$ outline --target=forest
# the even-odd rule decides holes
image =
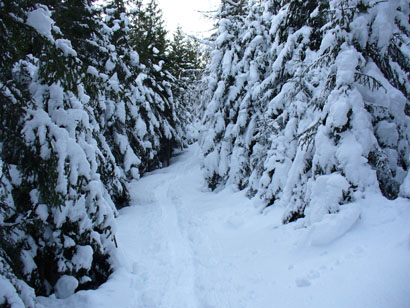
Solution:
[[[0,3],[0,308],[47,307],[45,297],[64,299],[80,291],[97,290],[119,271],[117,265],[121,216],[145,196],[133,187],[149,182],[149,177],[164,168],[172,168],[174,159],[195,146],[203,192],[217,196],[229,189],[244,196],[239,203],[255,202],[261,218],[281,208],[279,224],[312,231],[335,217],[350,227],[366,215],[357,213],[354,205],[372,195],[378,203],[398,202],[404,217],[409,217],[410,181],[410,7],[406,0],[222,0],[217,10],[209,13],[215,29],[205,40],[186,34],[181,28],[169,34],[157,0],[127,0],[8,0]],[[117,307],[230,307],[226,304],[174,304],[172,297],[169,303]],[[145,188],[161,197],[163,181],[173,183],[171,177]],[[174,236],[180,243],[184,233],[177,232]],[[408,234],[406,254],[410,252],[410,238]],[[156,225],[148,225],[145,230],[162,228]],[[408,220],[400,230],[410,230]],[[132,236],[144,237],[144,230]],[[169,221],[168,229],[177,228]],[[250,304],[242,307],[265,307]]]

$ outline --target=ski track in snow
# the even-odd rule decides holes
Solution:
[[[218,193],[205,191],[198,160],[198,147],[194,146],[175,157],[170,167],[154,171],[132,185],[132,205],[120,211],[117,236],[119,247],[117,269],[107,282],[95,291],[81,291],[66,299],[40,298],[43,307],[106,308],[110,307],[129,308],[301,308],[339,307],[344,308],[410,308],[410,205],[408,200],[389,201],[370,196],[366,201],[355,205],[358,209],[347,208],[334,216],[330,215],[320,223],[303,229],[296,224],[280,225],[283,209],[273,208],[263,215],[258,210],[260,203],[246,199],[243,192],[235,192],[228,188]]]
[[[162,215],[162,228],[167,231],[167,241],[169,250],[170,266],[170,273],[166,290],[162,300],[162,307],[166,307],[197,308],[194,286],[195,280],[195,275],[192,252],[190,245],[186,238],[182,233],[181,227],[179,221],[180,220],[177,208],[181,203],[177,193],[173,187],[173,183],[178,183],[177,177],[172,177],[165,183],[164,187],[158,187],[159,194],[158,203],[161,207]],[[184,299],[183,303],[180,299]]]

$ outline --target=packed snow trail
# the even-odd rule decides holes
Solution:
[[[153,172],[132,184],[132,205],[120,211],[117,236],[119,250],[116,270],[107,283],[93,291],[81,291],[64,300],[40,298],[44,307],[103,308],[322,308],[410,308],[410,201],[401,199],[391,202],[376,196],[369,196],[366,200],[350,205],[345,205],[338,214],[327,216],[323,221],[304,229],[297,223],[281,225],[282,208],[274,208],[262,215],[260,209],[262,204],[247,199],[242,192],[235,192],[229,188],[217,193],[209,192],[205,187],[199,167],[198,149],[196,144],[173,159],[172,166]]]

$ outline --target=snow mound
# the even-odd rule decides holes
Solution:
[[[57,298],[62,299],[68,298],[70,296],[74,294],[75,290],[78,286],[78,281],[75,277],[66,275],[63,275],[57,282],[55,286],[55,293]]]
[[[310,220],[311,223],[321,222],[322,218],[329,213],[336,213],[339,208],[339,204],[343,199],[343,194],[349,189],[349,184],[345,178],[341,175],[337,173],[332,173],[334,174],[319,176],[313,184],[311,200],[310,205],[306,210],[306,215]]]
[[[360,218],[361,212],[357,204],[350,204],[348,205],[343,205],[339,213],[329,214],[324,217],[322,221],[312,224],[309,230],[309,241],[312,246],[318,246],[330,244],[347,233],[355,224]]]

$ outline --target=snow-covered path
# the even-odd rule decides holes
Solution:
[[[180,197],[182,194],[180,190],[180,175],[169,173],[161,176],[161,181],[156,181],[158,177],[152,176],[143,181],[134,191],[140,191],[136,195],[136,200],[139,195],[143,196],[145,193],[152,198],[151,202],[142,201],[133,211],[132,215],[124,215],[123,220],[138,217],[138,221],[142,220],[149,223],[141,224],[118,234],[125,248],[132,251],[132,261],[136,269],[135,273],[138,274],[138,268],[141,268],[140,292],[145,306],[160,307],[169,307],[194,308],[198,307],[195,292],[195,272],[192,248],[187,236],[183,231],[179,212],[182,205]],[[128,242],[130,233],[139,234],[138,241]],[[123,223],[120,219],[120,225],[133,225],[131,221]],[[160,270],[156,275],[152,275],[152,269],[155,273],[156,269]],[[157,275],[163,282],[155,281]],[[150,281],[150,277],[154,276],[154,281]],[[128,249],[132,246],[136,249]]]
[[[95,291],[82,291],[62,301],[50,298],[40,300],[45,307],[130,308],[310,308],[330,307],[351,308],[410,308],[410,202],[406,200],[387,201],[374,196],[352,206],[308,228],[299,228],[297,224],[281,225],[280,220],[283,209],[276,208],[263,215],[258,211],[259,204],[246,198],[242,192],[235,192],[228,188],[218,193],[205,191],[199,167],[197,146],[193,145],[190,149],[176,157],[170,167],[155,171],[132,184],[132,205],[119,212],[117,237],[119,248],[117,269],[108,282]]]
[[[212,241],[208,236],[210,232],[206,227],[207,206],[203,207],[207,198],[214,203],[214,194],[202,191],[203,183],[199,181],[200,177],[197,155],[193,155],[195,152],[181,154],[169,168],[157,171],[137,182],[133,190],[133,199],[136,206],[123,210],[122,215],[119,220],[120,231],[118,235],[120,243],[127,247],[127,254],[134,266],[134,274],[141,274],[138,286],[141,301],[139,307],[195,308],[200,307],[231,307],[228,297],[223,295],[229,288],[229,283],[220,276],[224,273],[219,270],[213,271],[221,262],[216,259],[215,251],[220,243],[215,237]],[[129,237],[129,233],[142,234],[134,240]],[[140,223],[137,226],[130,221],[136,217]],[[120,226],[133,226],[134,230],[125,229]],[[207,281],[211,273],[211,281]],[[129,248],[135,246],[135,251]]]

